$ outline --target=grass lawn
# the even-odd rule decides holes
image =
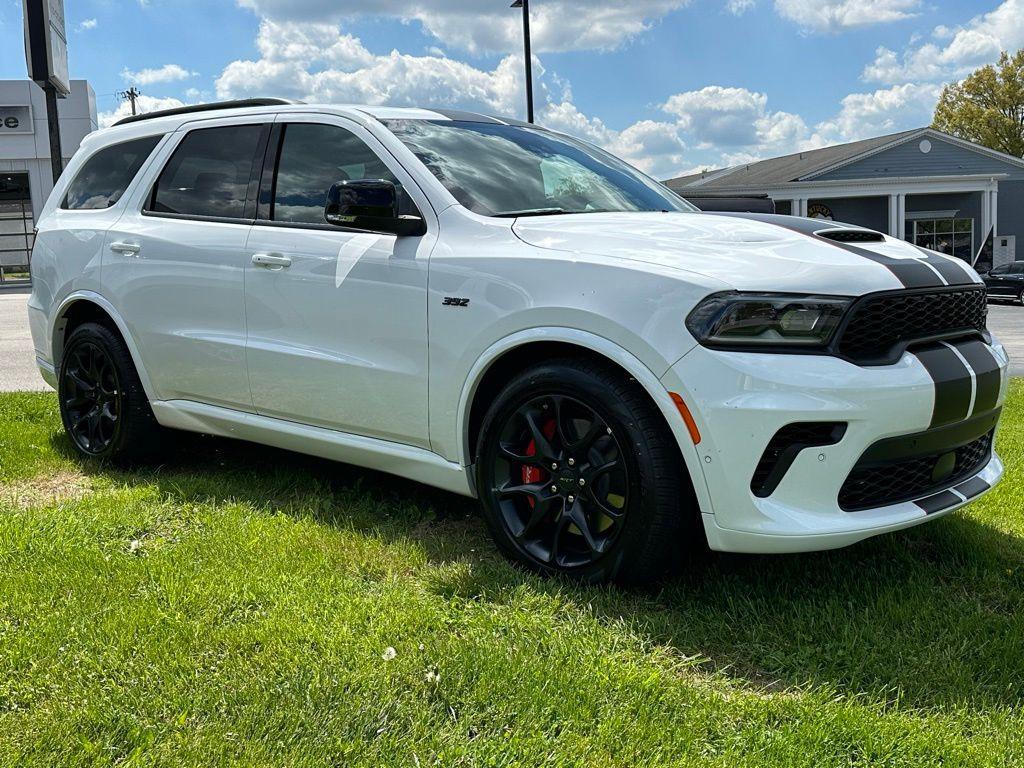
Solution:
[[[79,462],[60,430],[55,398],[46,394],[0,394],[0,765],[501,766],[863,766],[1024,765],[1024,385],[1016,384],[998,440],[1009,474],[997,492],[952,517],[837,552],[785,557],[716,556],[654,595],[534,579],[497,557],[470,502],[386,476],[230,441],[190,437],[160,469],[126,473]]]

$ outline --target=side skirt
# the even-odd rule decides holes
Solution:
[[[424,449],[391,442],[185,400],[152,401],[152,410],[158,422],[165,427],[244,440],[341,462],[392,474],[466,496],[473,496],[465,468]]]

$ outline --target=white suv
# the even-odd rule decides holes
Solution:
[[[986,329],[985,287],[969,265],[863,228],[787,216],[707,215],[606,152],[568,136],[515,121],[453,111],[304,105],[261,99],[145,115],[89,136],[65,172],[40,217],[32,262],[31,326],[40,369],[59,394],[63,422],[78,451],[98,458],[133,459],[160,449],[162,427],[225,435],[366,466],[478,498],[500,549],[539,571],[636,583],[658,577],[698,538],[717,551],[788,552],[837,547],[943,515],[991,489],[1004,471],[992,443],[1006,388],[1007,355]]]

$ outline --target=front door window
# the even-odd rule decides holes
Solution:
[[[922,247],[959,258],[969,263],[973,256],[973,218],[946,219],[924,219],[908,222],[907,230],[908,240]]]

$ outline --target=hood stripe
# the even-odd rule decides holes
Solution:
[[[888,256],[851,244],[822,237],[819,232],[827,230],[830,226],[821,221],[777,214],[757,214],[722,212],[707,212],[716,215],[758,221],[786,229],[867,259],[885,267],[907,288],[943,287],[949,285],[976,284],[975,280],[965,271],[941,256],[935,255],[915,245],[909,244],[921,253],[920,257],[899,258]],[[845,226],[832,222],[832,226],[837,228]]]
[[[966,265],[960,266],[958,258],[952,260],[936,256],[929,251],[917,245],[913,245],[923,256],[922,260],[937,270],[950,285],[971,284],[977,284],[972,275],[966,271]]]

